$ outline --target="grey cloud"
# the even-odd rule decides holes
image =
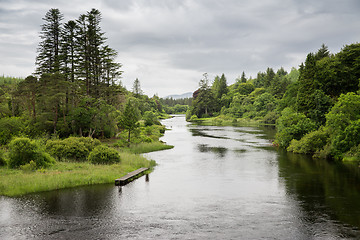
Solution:
[[[42,18],[49,8],[59,8],[67,20],[74,19],[92,8],[98,8],[103,14],[102,28],[110,46],[119,52],[118,60],[124,64],[124,76],[123,81],[129,89],[134,79],[138,76],[144,89],[148,94],[157,93],[164,95],[171,93],[178,93],[174,86],[180,91],[194,91],[203,72],[211,73],[210,75],[225,73],[230,83],[243,71],[255,78],[257,71],[265,71],[267,67],[278,68],[282,66],[286,68],[297,67],[310,51],[315,51],[325,42],[333,52],[339,51],[343,45],[359,41],[360,33],[356,30],[360,23],[360,0],[321,0],[317,1],[307,0],[302,1],[294,0],[221,0],[128,0],[124,1],[110,0],[88,0],[56,1],[36,0],[31,1],[21,0],[0,0],[0,54],[5,57],[0,62],[0,74],[19,75],[24,76],[23,69],[33,68]],[[9,72],[4,66],[10,63],[15,67],[19,66],[17,72]]]

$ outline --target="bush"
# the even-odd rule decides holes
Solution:
[[[265,115],[263,119],[264,123],[269,124],[275,124],[277,119],[279,118],[277,117],[279,117],[277,113],[273,111],[272,111],[270,112],[269,112]]]
[[[20,168],[22,171],[27,172],[35,171],[37,168],[36,163],[32,160],[27,164],[21,165]]]
[[[151,111],[147,111],[145,112],[143,117],[145,126],[150,126],[156,124],[160,123],[159,122],[157,119],[156,115]]]
[[[70,141],[78,141],[83,143],[90,153],[96,146],[102,145],[101,144],[100,140],[89,137],[70,137],[64,140],[65,142]]]
[[[29,164],[33,160],[36,164],[36,168],[46,167],[54,163],[55,161],[49,154],[42,151],[36,142],[31,140],[28,138],[16,138],[10,142],[9,147],[10,151],[9,152],[9,166],[12,168],[16,168],[22,165]]]
[[[296,153],[308,154],[312,154],[316,152],[321,150],[326,145],[329,138],[330,137],[327,131],[324,131],[322,127],[320,129],[309,133],[299,140],[297,140],[293,139],[290,144],[287,150]]]
[[[9,143],[13,137],[18,136],[22,133],[21,132],[25,129],[25,126],[23,122],[20,118],[16,117],[11,117],[9,118],[1,118],[0,121],[0,145],[5,145]]]
[[[94,164],[109,164],[118,163],[121,161],[119,153],[114,149],[107,147],[109,146],[103,145],[99,145],[101,146],[98,146],[91,151],[88,157],[88,161],[89,161]]]
[[[197,116],[198,115],[192,115],[190,119],[189,120],[190,122],[197,121],[199,120]]]
[[[337,159],[341,159],[343,154],[349,151],[352,147],[357,147],[360,143],[360,137],[359,139],[360,133],[360,120],[358,120],[351,123],[351,124],[346,127],[344,131],[338,131],[338,134],[336,135],[332,144],[332,151],[334,155]]]
[[[360,159],[360,144],[359,145],[352,147],[345,155],[344,153],[343,161],[359,161]]]
[[[63,140],[50,140],[47,142],[45,147],[47,152],[58,159],[58,160],[65,159],[73,160],[78,161],[85,161],[90,151],[94,148],[92,144],[91,145],[91,140],[86,140],[82,138],[71,137]]]
[[[316,124],[304,115],[305,114],[295,112],[295,111],[289,108],[285,108],[282,112],[281,117],[277,121],[276,125],[278,131],[276,135],[276,143],[281,147],[287,148],[293,139],[299,140],[306,134],[316,129]]]

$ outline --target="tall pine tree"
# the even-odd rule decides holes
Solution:
[[[38,52],[39,53],[36,59],[36,63],[37,67],[36,72],[37,74],[50,73],[54,73],[60,71],[60,37],[62,29],[62,25],[61,21],[63,20],[63,16],[59,10],[60,9],[50,9],[46,14],[43,20],[46,22],[41,26],[42,30],[39,37],[43,40],[39,43]]]

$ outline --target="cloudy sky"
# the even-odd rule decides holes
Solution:
[[[199,81],[205,71],[211,80],[217,75],[225,74],[229,84],[234,83],[235,79],[244,71],[247,77],[256,77],[257,72],[265,71],[267,67],[278,68],[283,67],[288,71],[293,67],[298,67],[309,52],[316,52],[324,42],[332,53],[339,52],[344,45],[360,42],[360,0],[354,0],[100,0],[0,0],[0,75],[25,77],[34,72],[35,66],[36,49],[40,40],[39,35],[42,19],[50,8],[58,8],[64,16],[64,21],[77,19],[79,15],[85,13],[93,8],[100,9],[103,18],[100,26],[108,39],[107,43],[119,53],[118,62],[122,63],[124,72],[122,82],[128,89],[132,88],[133,81],[138,78],[145,93],[151,96],[156,93],[161,97],[171,94],[179,94],[196,90]]]

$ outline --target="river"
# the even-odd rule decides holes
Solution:
[[[184,115],[162,121],[169,128],[162,140],[176,147],[169,150],[150,153],[146,156],[157,161],[158,165],[150,175],[148,181],[142,177],[120,189],[112,184],[99,185],[32,194],[17,198],[0,197],[0,239],[293,239],[360,239],[360,173],[358,165],[352,164],[331,163],[323,160],[313,160],[306,156],[287,153],[271,147],[271,140],[274,136],[274,129],[251,127],[228,127],[192,125],[185,122]]]

